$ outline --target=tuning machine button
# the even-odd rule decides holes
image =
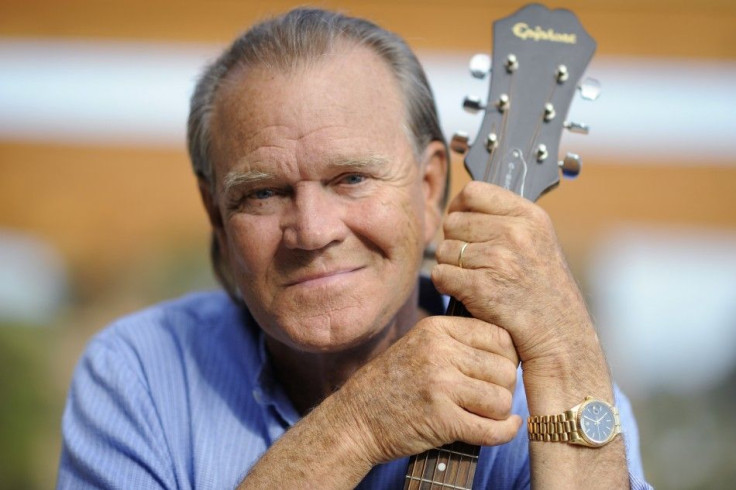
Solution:
[[[469,64],[470,72],[473,77],[480,79],[484,79],[491,71],[491,59],[488,55],[480,53],[482,54],[477,54],[472,57]]]
[[[454,133],[454,134],[450,142],[450,149],[460,154],[463,154],[467,152],[469,147],[469,138],[468,134],[462,131],[458,131]]]
[[[568,80],[569,76],[568,68],[564,65],[559,65],[556,72],[556,79],[558,83],[562,83]]]
[[[541,163],[548,157],[548,150],[545,144],[539,144],[536,151],[536,157],[538,162]]]
[[[480,98],[476,96],[466,96],[463,102],[463,107],[466,111],[474,114],[481,110],[485,109],[485,107],[482,103]]]
[[[554,106],[550,103],[546,103],[544,107],[544,121],[548,122],[552,120],[556,117],[556,112]]]
[[[509,107],[510,105],[510,100],[508,95],[504,93],[500,95],[498,101],[496,102],[496,106],[501,113],[505,112]]]
[[[600,96],[601,88],[601,83],[596,79],[588,77],[580,83],[577,88],[580,92],[581,96],[584,100],[594,101]]]
[[[563,126],[568,130],[573,133],[582,134],[589,134],[590,130],[590,126],[584,123],[577,122],[571,121],[566,121]]]
[[[558,163],[561,169],[564,176],[568,178],[574,178],[578,176],[581,170],[582,166],[582,161],[579,155],[572,153],[567,153],[564,159]]]
[[[490,133],[489,133],[486,139],[486,148],[489,153],[492,153],[498,146],[498,137],[496,133],[492,132]]]
[[[517,70],[519,66],[518,60],[516,56],[513,54],[509,54],[507,57],[505,64],[506,72],[511,73]]]

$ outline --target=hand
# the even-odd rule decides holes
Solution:
[[[477,445],[496,445],[510,441],[517,434],[522,419],[511,414],[512,396],[515,388],[518,359],[509,335],[505,330],[477,319],[450,317],[430,317],[423,320],[386,351],[356,372],[343,387],[326,400],[320,408],[337,407],[336,420],[347,420],[344,429],[355,444],[364,449],[364,456],[372,465],[417,453],[458,440]]]
[[[584,341],[597,342],[590,317],[580,292],[568,269],[549,217],[540,207],[519,196],[497,186],[480,182],[470,182],[452,202],[444,226],[445,239],[438,245],[437,256],[438,264],[432,272],[432,279],[439,290],[460,300],[474,317],[499,325],[510,333],[524,366],[525,378],[537,368],[540,374],[549,375],[550,363],[555,363]],[[467,241],[463,257],[463,268],[458,267],[459,251]]]

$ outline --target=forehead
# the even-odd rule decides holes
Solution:
[[[231,167],[241,156],[273,146],[288,151],[330,147],[336,145],[352,146],[359,150],[361,145],[371,146],[374,150],[399,144],[397,138],[408,144],[405,106],[396,78],[384,60],[367,47],[343,44],[314,59],[307,60],[285,70],[268,67],[264,64],[237,69],[228,75],[217,94],[212,115],[212,154],[216,167],[224,165]]]

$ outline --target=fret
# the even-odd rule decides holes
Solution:
[[[456,442],[442,447],[429,450],[422,454],[411,458],[404,488],[406,490],[420,490],[432,488],[450,488],[471,489],[479,454],[480,448],[461,442]]]
[[[423,490],[428,487],[421,485],[424,484],[428,484],[431,486],[428,488],[435,488],[436,484],[440,486],[437,488],[444,489],[442,488],[461,490],[472,490],[472,487],[458,485],[449,483],[437,482],[433,480],[428,480],[421,478],[408,475],[407,474],[406,479],[420,486],[411,486],[407,488],[415,488]]]

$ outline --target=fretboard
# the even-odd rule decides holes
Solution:
[[[404,490],[445,489],[471,490],[480,448],[461,442],[456,442],[439,448],[435,448],[411,458],[404,486]]]

